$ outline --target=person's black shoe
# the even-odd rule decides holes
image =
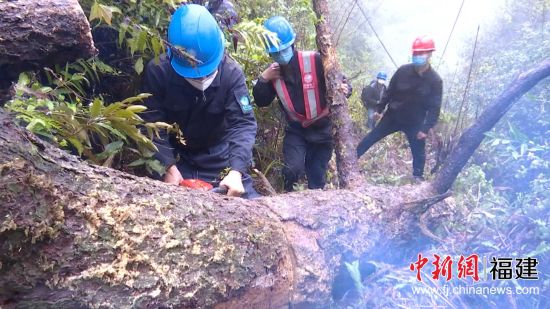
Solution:
[[[423,176],[419,176],[413,175],[412,179],[413,181],[413,183],[419,184],[425,181],[425,178]]]

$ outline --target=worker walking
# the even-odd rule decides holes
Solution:
[[[438,120],[440,112],[442,97],[442,81],[440,77],[430,64],[432,53],[435,49],[434,41],[430,38],[425,36],[420,36],[414,40],[412,47],[412,63],[401,66],[391,78],[388,89],[378,107],[378,113],[382,113],[387,106],[380,122],[357,146],[357,157],[361,156],[374,144],[386,136],[399,131],[405,132],[413,158],[413,176],[415,180],[420,181],[424,180],[423,176],[425,161],[425,141],[428,134]]]
[[[377,105],[380,104],[381,100],[383,96],[386,91],[386,87],[385,83],[387,78],[387,74],[382,71],[377,74],[376,79],[370,82],[363,90],[361,95],[361,99],[364,106],[367,110],[367,128],[371,130],[374,128],[376,122],[375,118],[375,114],[377,110]]]
[[[274,61],[259,77],[257,82],[253,89],[253,94],[256,104],[261,107],[269,106],[276,96],[279,100],[280,105],[285,114],[287,121],[283,143],[283,157],[284,165],[283,169],[284,185],[286,191],[293,191],[293,186],[305,172],[308,183],[308,188],[315,189],[323,188],[326,181],[326,173],[333,149],[332,126],[329,116],[329,108],[327,104],[325,79],[320,54],[314,51],[301,51],[295,50],[294,45],[296,35],[291,25],[284,17],[276,16],[270,18],[264,23],[264,27],[277,35],[278,41],[271,38],[266,38],[267,51]],[[352,89],[346,88],[349,96]]]

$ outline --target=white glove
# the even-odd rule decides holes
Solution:
[[[235,196],[239,197],[240,196],[245,192],[244,187],[242,181],[242,175],[239,171],[233,170],[231,170],[223,179],[218,186],[223,187],[227,187],[228,191],[227,195],[230,196]]]

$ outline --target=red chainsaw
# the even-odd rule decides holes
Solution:
[[[225,187],[213,187],[213,185],[209,183],[199,179],[182,179],[179,185],[185,187],[197,190],[208,191],[210,191],[222,194],[226,194],[227,192],[227,188]]]

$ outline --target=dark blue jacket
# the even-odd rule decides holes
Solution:
[[[300,70],[298,56],[298,51],[294,49],[294,55],[287,66],[282,72],[282,77],[287,87],[290,98],[297,113],[305,115],[305,106],[303,93],[302,76]],[[303,137],[310,142],[332,142],[332,126],[330,117],[325,117],[317,121],[307,128],[303,128],[301,123],[292,120],[285,114],[288,124],[286,129]],[[255,102],[258,106],[263,107],[270,105],[277,95],[276,91],[272,83],[260,77],[253,89],[253,95]],[[315,64],[317,71],[318,83],[321,108],[327,107],[326,92],[326,86],[325,82],[324,71],[320,54],[316,52],[315,59]],[[352,91],[351,84],[348,83],[349,90],[348,97],[350,96]],[[282,111],[284,109],[279,101]]]
[[[439,117],[442,99],[442,80],[436,71],[431,67],[421,75],[417,73],[413,64],[407,64],[400,67],[392,77],[389,86],[382,99],[378,107],[379,112],[383,111],[386,105],[389,105],[387,114],[392,116],[398,122],[404,125],[417,127],[423,132],[427,133],[437,122]]]
[[[153,59],[147,65],[143,87],[143,91],[154,95],[146,99],[145,105],[149,109],[143,114],[143,119],[148,122],[165,122],[169,124],[177,123],[183,134],[186,144],[182,145],[173,135],[161,134],[161,138],[154,141],[159,150],[155,157],[167,167],[176,163],[177,153],[193,154],[206,150],[221,143],[228,143],[229,149],[229,168],[245,173],[252,160],[252,149],[255,139],[257,126],[245,82],[245,78],[242,70],[234,60],[225,55],[218,68],[218,73],[211,85],[204,92],[196,89],[182,77],[173,70],[166,55],[161,55],[159,64],[155,64]]]

